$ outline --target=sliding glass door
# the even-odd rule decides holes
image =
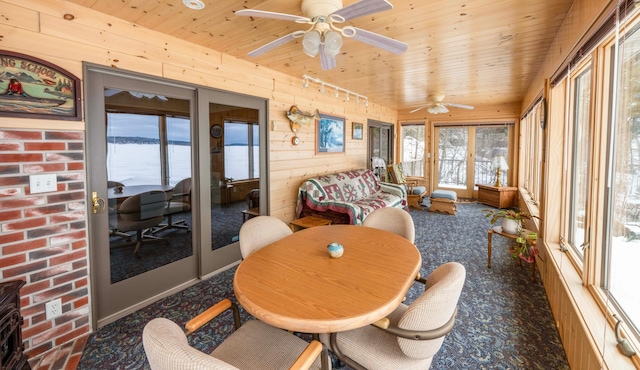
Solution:
[[[474,184],[495,184],[497,172],[494,164],[499,162],[500,157],[504,158],[506,163],[510,163],[512,150],[510,145],[512,133],[512,124],[475,124],[477,125],[443,126],[435,126],[435,149],[434,158],[435,168],[433,180],[434,189],[454,190],[460,198],[473,198],[477,190]],[[508,170],[502,170],[501,175],[501,183],[505,186],[509,185],[508,180]]]
[[[153,302],[241,261],[237,234],[250,207],[262,214],[268,214],[267,159],[267,100],[204,88],[130,73],[110,70],[97,66],[86,66],[87,173],[93,213],[89,219],[89,231],[94,321],[98,328]],[[246,201],[251,193],[251,207]]]

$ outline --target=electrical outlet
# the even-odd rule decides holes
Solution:
[[[49,320],[57,317],[61,315],[62,313],[61,298],[56,299],[46,303],[46,319]]]

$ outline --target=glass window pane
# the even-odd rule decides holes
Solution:
[[[259,163],[260,165],[259,157],[260,159],[259,148],[260,139],[259,128],[259,124],[252,124],[251,126],[253,139],[252,146],[252,157],[250,173],[251,178],[255,179],[260,177],[260,168]]]
[[[159,132],[159,116],[151,115],[120,113],[107,113],[107,178],[112,181],[116,181],[128,185],[162,184],[161,175]]]
[[[605,260],[607,264],[608,280],[605,281],[605,287],[630,321],[635,325],[636,329],[640,329],[640,296],[637,289],[637,281],[640,275],[636,262],[640,259],[640,106],[637,101],[640,94],[640,32],[637,32],[625,39],[620,48],[620,71],[617,106],[618,114],[613,127],[613,148],[610,163],[612,175],[609,196],[610,215],[607,221],[607,236],[606,245],[608,256]]]
[[[475,175],[474,184],[494,184],[496,181],[497,172],[492,165],[493,160],[501,156],[508,162],[509,145],[508,138],[509,129],[506,125],[500,127],[476,127],[475,132]],[[508,169],[501,171],[501,184],[507,187]]]
[[[467,168],[467,163],[468,159],[467,152],[469,138],[468,133],[469,129],[465,127],[447,128],[439,128],[438,169],[438,186],[445,187],[451,187],[466,188]]]
[[[243,122],[225,122],[224,149],[225,177],[231,178],[235,181],[249,179],[249,131],[250,125]]]
[[[402,154],[402,162],[404,174],[408,176],[424,177],[424,171],[425,133],[425,126],[423,122],[419,124],[408,124],[402,126],[403,149]]]
[[[167,168],[168,184],[173,186],[183,179],[191,177],[191,153],[190,122],[189,118],[177,117],[167,117],[167,158],[168,164]]]
[[[580,256],[583,256],[583,250],[579,247],[585,242],[585,221],[587,209],[586,210],[589,185],[590,151],[590,147],[591,141],[589,127],[589,118],[591,83],[591,68],[589,68],[575,78],[574,83],[574,93],[573,147],[570,201],[570,219],[569,242]]]

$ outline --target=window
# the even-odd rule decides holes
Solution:
[[[546,116],[545,112],[546,106],[546,101],[541,97],[522,118],[520,124],[521,130],[520,134],[522,138],[521,155],[521,170],[522,185],[528,192],[535,205],[541,198],[543,163],[543,139],[544,125],[546,125]]]
[[[606,221],[605,252],[606,256],[603,260],[605,265],[604,289],[608,291],[618,308],[629,321],[635,324],[636,330],[640,329],[640,296],[637,292],[638,269],[637,262],[640,258],[640,106],[637,101],[640,94],[640,31],[635,30],[622,41],[618,49],[619,72],[616,107],[617,114],[611,125],[611,147],[608,164],[608,181],[607,202],[608,216]]]
[[[255,179],[259,178],[259,129],[258,124],[245,122],[231,121],[225,122],[224,139],[224,146],[225,154],[224,158],[225,166],[225,175],[234,181]]]
[[[419,123],[409,123],[403,124],[401,128],[402,142],[402,162],[404,174],[408,176],[424,177],[424,171],[425,165],[424,161],[425,147],[425,125],[423,121]]]
[[[572,77],[572,88],[571,92],[573,115],[569,129],[571,147],[568,152],[569,156],[568,161],[570,168],[568,190],[569,215],[568,219],[567,240],[579,257],[583,258],[586,244],[588,229],[586,225],[587,221],[587,202],[589,193],[591,158],[590,154],[592,141],[590,132],[591,86],[591,63],[581,70]]]
[[[178,181],[191,176],[191,157],[190,122],[189,118],[160,115],[121,113],[107,113],[107,176],[109,180],[114,180],[129,185],[165,184],[174,186]]]

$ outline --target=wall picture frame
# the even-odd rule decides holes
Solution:
[[[353,123],[352,126],[352,139],[357,140],[362,140],[363,138],[363,124],[361,123]]]
[[[317,121],[316,138],[316,143],[317,153],[345,153],[345,132],[346,128],[344,117],[334,116],[320,113],[320,117]]]
[[[81,90],[80,80],[74,75],[62,68],[41,59],[10,51],[0,50],[0,116],[65,120],[81,120]]]

